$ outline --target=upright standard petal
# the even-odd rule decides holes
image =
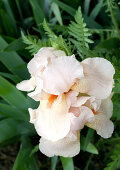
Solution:
[[[75,155],[79,154],[80,150],[80,140],[78,136],[76,139],[77,140],[72,140],[71,138],[67,137],[64,138],[59,140],[55,142],[53,142],[44,138],[41,138],[40,141],[39,148],[42,153],[49,157],[53,157],[54,155],[58,156],[69,157],[77,156]]]
[[[70,122],[68,110],[69,109],[65,98],[65,95],[63,95],[61,101],[60,97],[58,97],[55,99],[54,95],[51,99],[53,103],[49,103],[49,100],[41,100],[40,103],[41,103],[39,108],[37,110],[37,117],[35,123],[35,127],[38,134],[43,137],[47,139],[52,141],[56,141],[60,139],[61,139],[67,135],[70,129]]]
[[[53,60],[52,61],[50,65],[44,70],[43,75],[43,87],[45,91],[51,94],[60,95],[65,92],[68,92],[71,87],[76,81],[78,79],[79,79],[84,76],[83,73],[83,69],[80,63],[76,60],[74,56],[63,56],[65,57],[60,57]]]
[[[33,77],[28,80],[25,80],[17,84],[16,88],[17,86],[17,90],[18,89],[22,91],[30,91],[34,90],[35,86],[36,86],[35,81],[35,79]]]
[[[112,65],[109,61],[103,58],[99,58],[97,57],[95,58],[88,58],[83,61],[82,62],[84,74],[86,79],[86,83],[88,84],[88,89],[87,94],[94,96],[99,99],[104,99],[108,97],[111,93],[113,86],[113,76],[115,73],[114,67]]]
[[[54,48],[50,47],[44,47],[42,48],[35,54],[33,59],[29,62],[27,68],[28,66],[29,73],[33,76],[41,74],[40,72],[42,72],[51,60],[52,59],[60,56],[64,56],[66,55],[64,51],[60,50],[55,50]]]
[[[42,48],[35,54],[33,59],[31,60],[30,61],[27,66],[28,69],[30,74],[33,76],[35,76],[37,72],[41,72],[44,67],[48,64],[48,60],[51,58],[54,58],[55,56],[53,53],[54,48],[49,47],[46,47]]]

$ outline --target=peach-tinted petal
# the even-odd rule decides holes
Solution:
[[[96,115],[95,116],[95,121],[91,123],[87,123],[86,125],[91,128],[95,129],[97,132],[97,134],[104,138],[108,138],[111,137],[112,134],[114,129],[114,126],[111,120],[108,120],[110,119],[103,114],[104,113],[100,113]]]
[[[36,119],[36,109],[34,110],[30,108],[28,108],[28,109],[30,116],[30,123],[33,123],[33,125]]]
[[[79,107],[84,104],[85,104],[87,100],[91,98],[92,97],[86,96],[77,97],[79,93],[76,91],[71,91],[73,90],[69,91],[70,92],[66,93],[66,98],[68,106],[75,107]]]
[[[70,107],[69,112],[70,113],[72,113],[75,117],[79,117],[80,113],[80,111],[79,107]]]
[[[85,104],[86,106],[90,108],[96,110],[94,111],[98,111],[101,105],[101,100],[99,99],[94,98],[96,97],[90,97]]]
[[[73,90],[69,91],[70,92],[66,93],[66,99],[68,106],[72,106],[73,104],[77,102],[77,97],[79,93],[75,91],[71,91]]]
[[[75,82],[78,79],[82,77],[83,77],[83,69],[80,63],[72,56],[63,56],[65,57],[60,57],[53,60],[52,59],[52,63],[44,70],[43,75],[43,79],[44,85],[43,83],[44,89],[45,91],[52,94],[59,95],[60,95],[65,92],[68,92],[70,88]]]
[[[101,106],[99,112],[101,112],[109,118],[111,118],[113,111],[113,104],[111,98],[111,96],[106,99],[102,100]]]
[[[71,88],[72,90],[82,93],[86,93],[87,94],[89,90],[89,83],[85,77],[82,78],[74,84]]]
[[[47,66],[49,58],[54,58],[55,56],[53,53],[53,48],[47,47],[43,48],[42,48],[35,54],[33,59],[31,59],[27,66],[28,69],[30,74],[33,76],[34,76],[38,73],[39,75],[41,70],[42,72],[42,69],[46,66]]]
[[[40,141],[39,148],[42,153],[49,157],[53,157],[54,155],[66,157],[72,157],[77,155],[78,153],[79,155],[80,149],[80,141],[78,137],[76,140],[72,140],[71,138],[67,137],[64,138],[59,140],[55,142],[53,142],[44,138],[41,138]]]
[[[30,80],[25,80],[17,84],[16,88],[17,86],[17,90],[18,89],[22,91],[30,91],[34,90],[35,86],[35,79],[33,78],[28,79]]]
[[[63,95],[61,101],[59,97],[58,96],[49,108],[48,104],[48,100],[41,100],[40,102],[40,106],[37,110],[37,115],[38,115],[35,122],[35,127],[38,134],[43,137],[47,139],[52,141],[56,141],[66,136],[70,129],[70,122],[68,110],[68,106],[66,101],[65,99],[65,95]]]
[[[36,78],[36,87],[35,91],[31,92],[32,93],[28,93],[28,96],[32,98],[36,101],[40,101],[41,97],[41,93],[43,86],[43,80],[41,78],[37,77]]]
[[[77,97],[77,99],[76,103],[74,103],[73,102],[72,107],[79,107],[85,104],[90,98],[91,97],[85,96],[80,96],[82,97]]]
[[[99,58],[95,57],[97,58],[88,58],[83,61],[82,60],[83,69],[86,80],[87,87],[89,87],[87,91],[87,94],[94,96],[99,99],[104,99],[108,97],[111,93],[113,86],[113,76],[115,72],[115,71],[111,63],[107,60],[103,58]]]
[[[85,106],[81,106],[79,109],[79,116],[78,117],[74,116],[75,115],[71,113],[70,115],[71,123],[71,129],[74,131],[79,130],[83,128],[86,122],[93,122],[94,120],[94,116],[93,112],[89,108]]]
[[[55,56],[59,57],[64,56],[66,56],[65,52],[61,50],[54,50],[54,52],[53,52]]]
[[[33,59],[29,62],[27,68],[28,66],[29,73],[33,76],[37,75],[35,74],[40,75],[40,72],[43,71],[48,64],[51,60],[51,59],[55,58],[59,56],[63,56],[67,55],[63,52],[65,51],[59,50],[54,50],[54,48],[50,47],[44,47],[42,48],[35,54]]]

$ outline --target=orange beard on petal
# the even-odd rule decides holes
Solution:
[[[58,96],[59,95],[53,95],[53,94],[48,98],[48,102],[47,106],[50,108],[51,107],[53,103],[56,99]]]
[[[94,115],[98,114],[98,112],[97,112],[93,109],[91,109]]]

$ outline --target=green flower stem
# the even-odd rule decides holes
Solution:
[[[110,4],[109,5],[109,0],[108,1],[107,0],[108,4],[109,7],[112,20],[112,21],[117,32],[120,39],[120,32],[119,27],[117,22],[112,8]]]

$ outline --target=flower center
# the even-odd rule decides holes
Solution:
[[[53,95],[53,94],[48,98],[48,102],[47,106],[50,107],[51,107],[53,103],[58,96],[59,95]]]

